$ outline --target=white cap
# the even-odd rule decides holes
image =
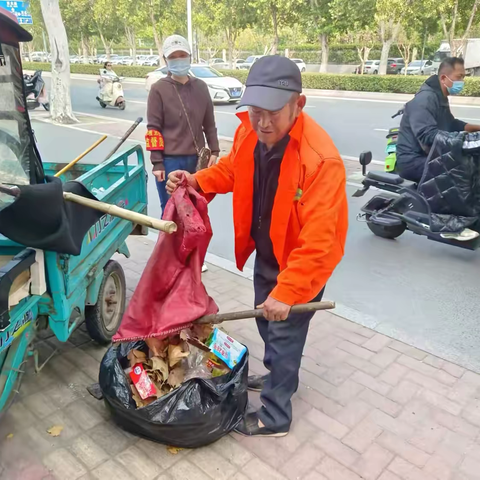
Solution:
[[[173,53],[179,51],[185,52],[191,55],[191,51],[190,46],[187,40],[183,37],[179,35],[172,35],[165,39],[163,46],[163,55],[167,58]]]

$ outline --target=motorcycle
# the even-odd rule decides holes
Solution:
[[[367,226],[373,234],[379,237],[392,240],[397,238],[407,230],[419,235],[425,236],[431,240],[442,243],[471,250],[480,249],[480,238],[477,232],[467,229],[469,235],[443,233],[431,230],[432,213],[427,199],[417,192],[417,183],[405,179],[394,173],[379,171],[367,171],[367,166],[372,162],[372,154],[369,150],[360,154],[359,159],[362,169],[362,187],[354,193],[352,197],[362,197],[372,187],[381,191],[371,198],[361,209],[361,213],[357,215],[357,220],[366,222]]]
[[[106,108],[107,106],[117,107],[121,110],[125,110],[126,105],[122,83],[121,84],[122,78],[101,68],[100,73],[101,77],[99,81],[100,87],[99,93],[96,98],[102,108]]]
[[[48,100],[48,96],[46,88],[45,83],[42,77],[42,71],[38,70],[32,75],[24,74],[23,79],[25,91],[27,109],[32,110],[42,105],[45,110],[49,112],[50,106]]]

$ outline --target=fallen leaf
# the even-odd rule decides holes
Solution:
[[[145,353],[139,350],[134,349],[129,352],[127,356],[128,359],[131,367],[138,363],[143,363],[147,361],[147,358]]]
[[[46,431],[53,437],[59,437],[64,428],[64,426],[60,425],[56,425],[54,426],[53,426],[49,429]]]
[[[160,357],[164,357],[164,353],[166,349],[168,346],[168,340],[164,340],[153,337],[145,340],[146,343],[152,353],[152,356]]]
[[[132,397],[134,400],[138,409],[144,406],[144,403],[138,391],[135,386],[136,385],[131,384],[130,386],[132,393]]]
[[[8,439],[12,439],[14,436],[14,434],[12,433],[9,434],[5,437]]]
[[[199,341],[204,342],[208,339],[213,330],[213,326],[208,324],[206,325],[198,325],[194,324],[192,328],[192,332],[194,337],[198,339]]]
[[[181,347],[182,346],[176,345],[170,345],[168,349],[168,358],[170,367],[173,367],[183,359],[183,358],[188,357],[189,353],[190,352],[184,352]]]
[[[170,372],[168,379],[168,384],[174,388],[175,388],[182,384],[184,380],[185,374],[184,369],[181,367],[177,367],[173,369]]]
[[[169,375],[169,371],[167,363],[165,360],[159,357],[153,357],[151,358],[152,364],[152,370],[161,372],[162,378],[163,376],[163,382],[167,380]]]
[[[179,452],[183,450],[183,448],[179,448],[171,446],[168,446],[167,449],[168,452],[173,455],[177,455]]]

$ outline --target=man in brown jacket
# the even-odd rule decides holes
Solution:
[[[169,72],[168,76],[161,79],[152,86],[148,99],[147,112],[148,122],[146,140],[146,148],[151,154],[151,160],[163,211],[169,197],[165,189],[165,180],[172,171],[185,170],[191,173],[196,171],[199,150],[205,147],[205,136],[212,155],[208,166],[215,164],[220,150],[215,122],[213,105],[207,85],[203,81],[190,76],[191,53],[189,43],[183,36],[173,35],[165,40],[163,47],[164,56]]]

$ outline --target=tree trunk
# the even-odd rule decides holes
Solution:
[[[321,49],[321,58],[320,73],[327,73],[328,67],[329,49],[328,36],[325,32],[320,35]]]
[[[155,44],[158,52],[160,65],[163,66],[164,64],[162,45],[162,43],[161,38],[157,29],[157,24],[154,11],[153,3],[151,1],[150,4],[150,14],[151,22],[154,38]]]
[[[271,3],[272,21],[273,30],[274,38],[272,47],[271,51],[271,55],[276,55],[278,50],[279,41],[278,28],[277,7],[274,3]]]
[[[381,55],[380,59],[379,72],[377,72],[381,75],[385,75],[387,70],[387,66],[389,54],[390,49],[393,42],[392,38],[383,41]]]
[[[98,27],[99,34],[103,45],[105,49],[105,53],[107,58],[107,61],[110,61],[111,50],[110,45],[106,40],[103,34],[99,28]]]
[[[234,43],[234,39],[233,39],[231,34],[227,33],[226,38],[227,36],[228,54],[228,61],[229,69],[233,69],[233,59]]]
[[[89,54],[88,50],[88,46],[84,36],[82,32],[81,34],[81,47],[82,51],[83,61],[84,64],[88,64],[88,58]]]
[[[72,109],[70,87],[70,73],[68,40],[64,24],[63,23],[59,6],[59,0],[41,0],[41,8],[44,21],[49,37],[52,60],[52,69],[50,99],[50,113],[53,122],[61,124],[72,124],[77,122]]]
[[[133,65],[136,65],[136,33],[134,28],[127,25],[125,25],[125,31],[127,39],[127,41],[132,51]]]
[[[480,0],[475,0],[472,11],[469,18],[467,26],[464,33],[460,47],[460,49],[462,53],[463,58],[465,57],[467,42],[468,42],[468,38],[473,22],[475,16],[480,2]]]

